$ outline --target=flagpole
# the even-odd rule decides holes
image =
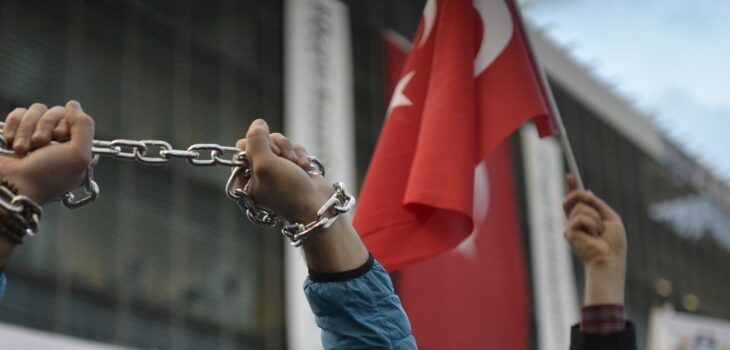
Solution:
[[[516,17],[522,30],[525,35],[525,39],[532,62],[534,67],[539,74],[542,86],[544,91],[547,96],[551,112],[557,124],[560,142],[570,173],[574,175],[579,190],[586,190],[568,137],[567,131],[564,125],[562,117],[556,103],[544,69],[538,60],[533,47],[530,33],[524,25],[522,18],[521,11],[516,3],[512,2],[516,13]]]

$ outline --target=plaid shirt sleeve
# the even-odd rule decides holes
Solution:
[[[584,333],[605,335],[625,330],[626,324],[623,305],[592,305],[590,306],[586,306],[581,309],[581,314],[580,331]]]

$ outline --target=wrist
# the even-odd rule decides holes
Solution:
[[[0,167],[0,178],[12,183],[17,190],[18,194],[27,196],[34,202],[42,206],[51,199],[45,196],[37,190],[39,186],[35,186],[27,180],[27,176],[21,173],[15,162],[7,162]]]
[[[325,204],[335,191],[331,184],[327,183],[326,179],[320,176],[316,176],[314,189],[308,196],[307,194],[293,212],[287,218],[291,222],[303,223],[305,224],[314,221],[320,208]]]
[[[354,229],[347,214],[343,214],[331,227],[324,229],[305,241],[302,247],[307,265],[310,270],[319,273],[335,273],[352,270],[364,264],[370,255]]]
[[[603,265],[595,266],[588,265],[585,269],[585,283],[584,306],[612,304],[615,305],[624,305],[625,291],[625,269],[620,267]]]

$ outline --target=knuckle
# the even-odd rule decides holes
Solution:
[[[46,105],[42,103],[33,103],[30,107],[30,109],[35,109],[46,110],[48,109]]]
[[[280,133],[272,133],[270,136],[278,142],[280,142],[286,144],[290,144],[291,142],[287,137]]]
[[[42,132],[40,133],[35,133],[32,137],[32,141],[35,142],[39,143],[44,144],[50,141],[50,135],[47,133]]]
[[[64,107],[60,106],[54,106],[50,108],[49,108],[46,115],[48,115],[51,113],[57,113],[61,112],[62,113],[65,109]]]
[[[294,146],[293,144],[293,151],[298,155],[303,156],[307,154],[306,150],[303,146],[299,144],[295,144]]]
[[[8,115],[7,119],[18,119],[22,117],[27,111],[27,108],[17,107]]]
[[[75,121],[77,124],[85,127],[89,127],[93,128],[95,125],[94,120],[89,116],[83,113],[81,113],[75,117],[77,118]]]
[[[240,149],[245,150],[246,144],[246,139],[239,139],[235,144],[236,147]]]

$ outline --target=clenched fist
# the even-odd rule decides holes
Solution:
[[[322,176],[309,174],[306,170],[309,166],[309,161],[307,152],[301,145],[294,143],[280,133],[274,133],[270,134],[268,126],[264,120],[258,119],[251,124],[245,138],[238,141],[235,146],[245,151],[252,168],[252,175],[250,180],[249,195],[259,204],[273,210],[291,221],[306,223],[313,221],[317,211],[327,200],[334,191],[332,187]]]
[[[65,107],[56,106],[49,109],[45,105],[37,103],[27,108],[17,108],[8,115],[5,122],[4,136],[7,143],[20,157],[0,156],[0,176],[18,187],[20,193],[28,196],[39,204],[43,204],[50,200],[74,189],[83,183],[87,169],[92,160],[92,142],[94,134],[94,120],[85,113],[77,101],[69,101]],[[50,145],[51,140],[68,142]]]

